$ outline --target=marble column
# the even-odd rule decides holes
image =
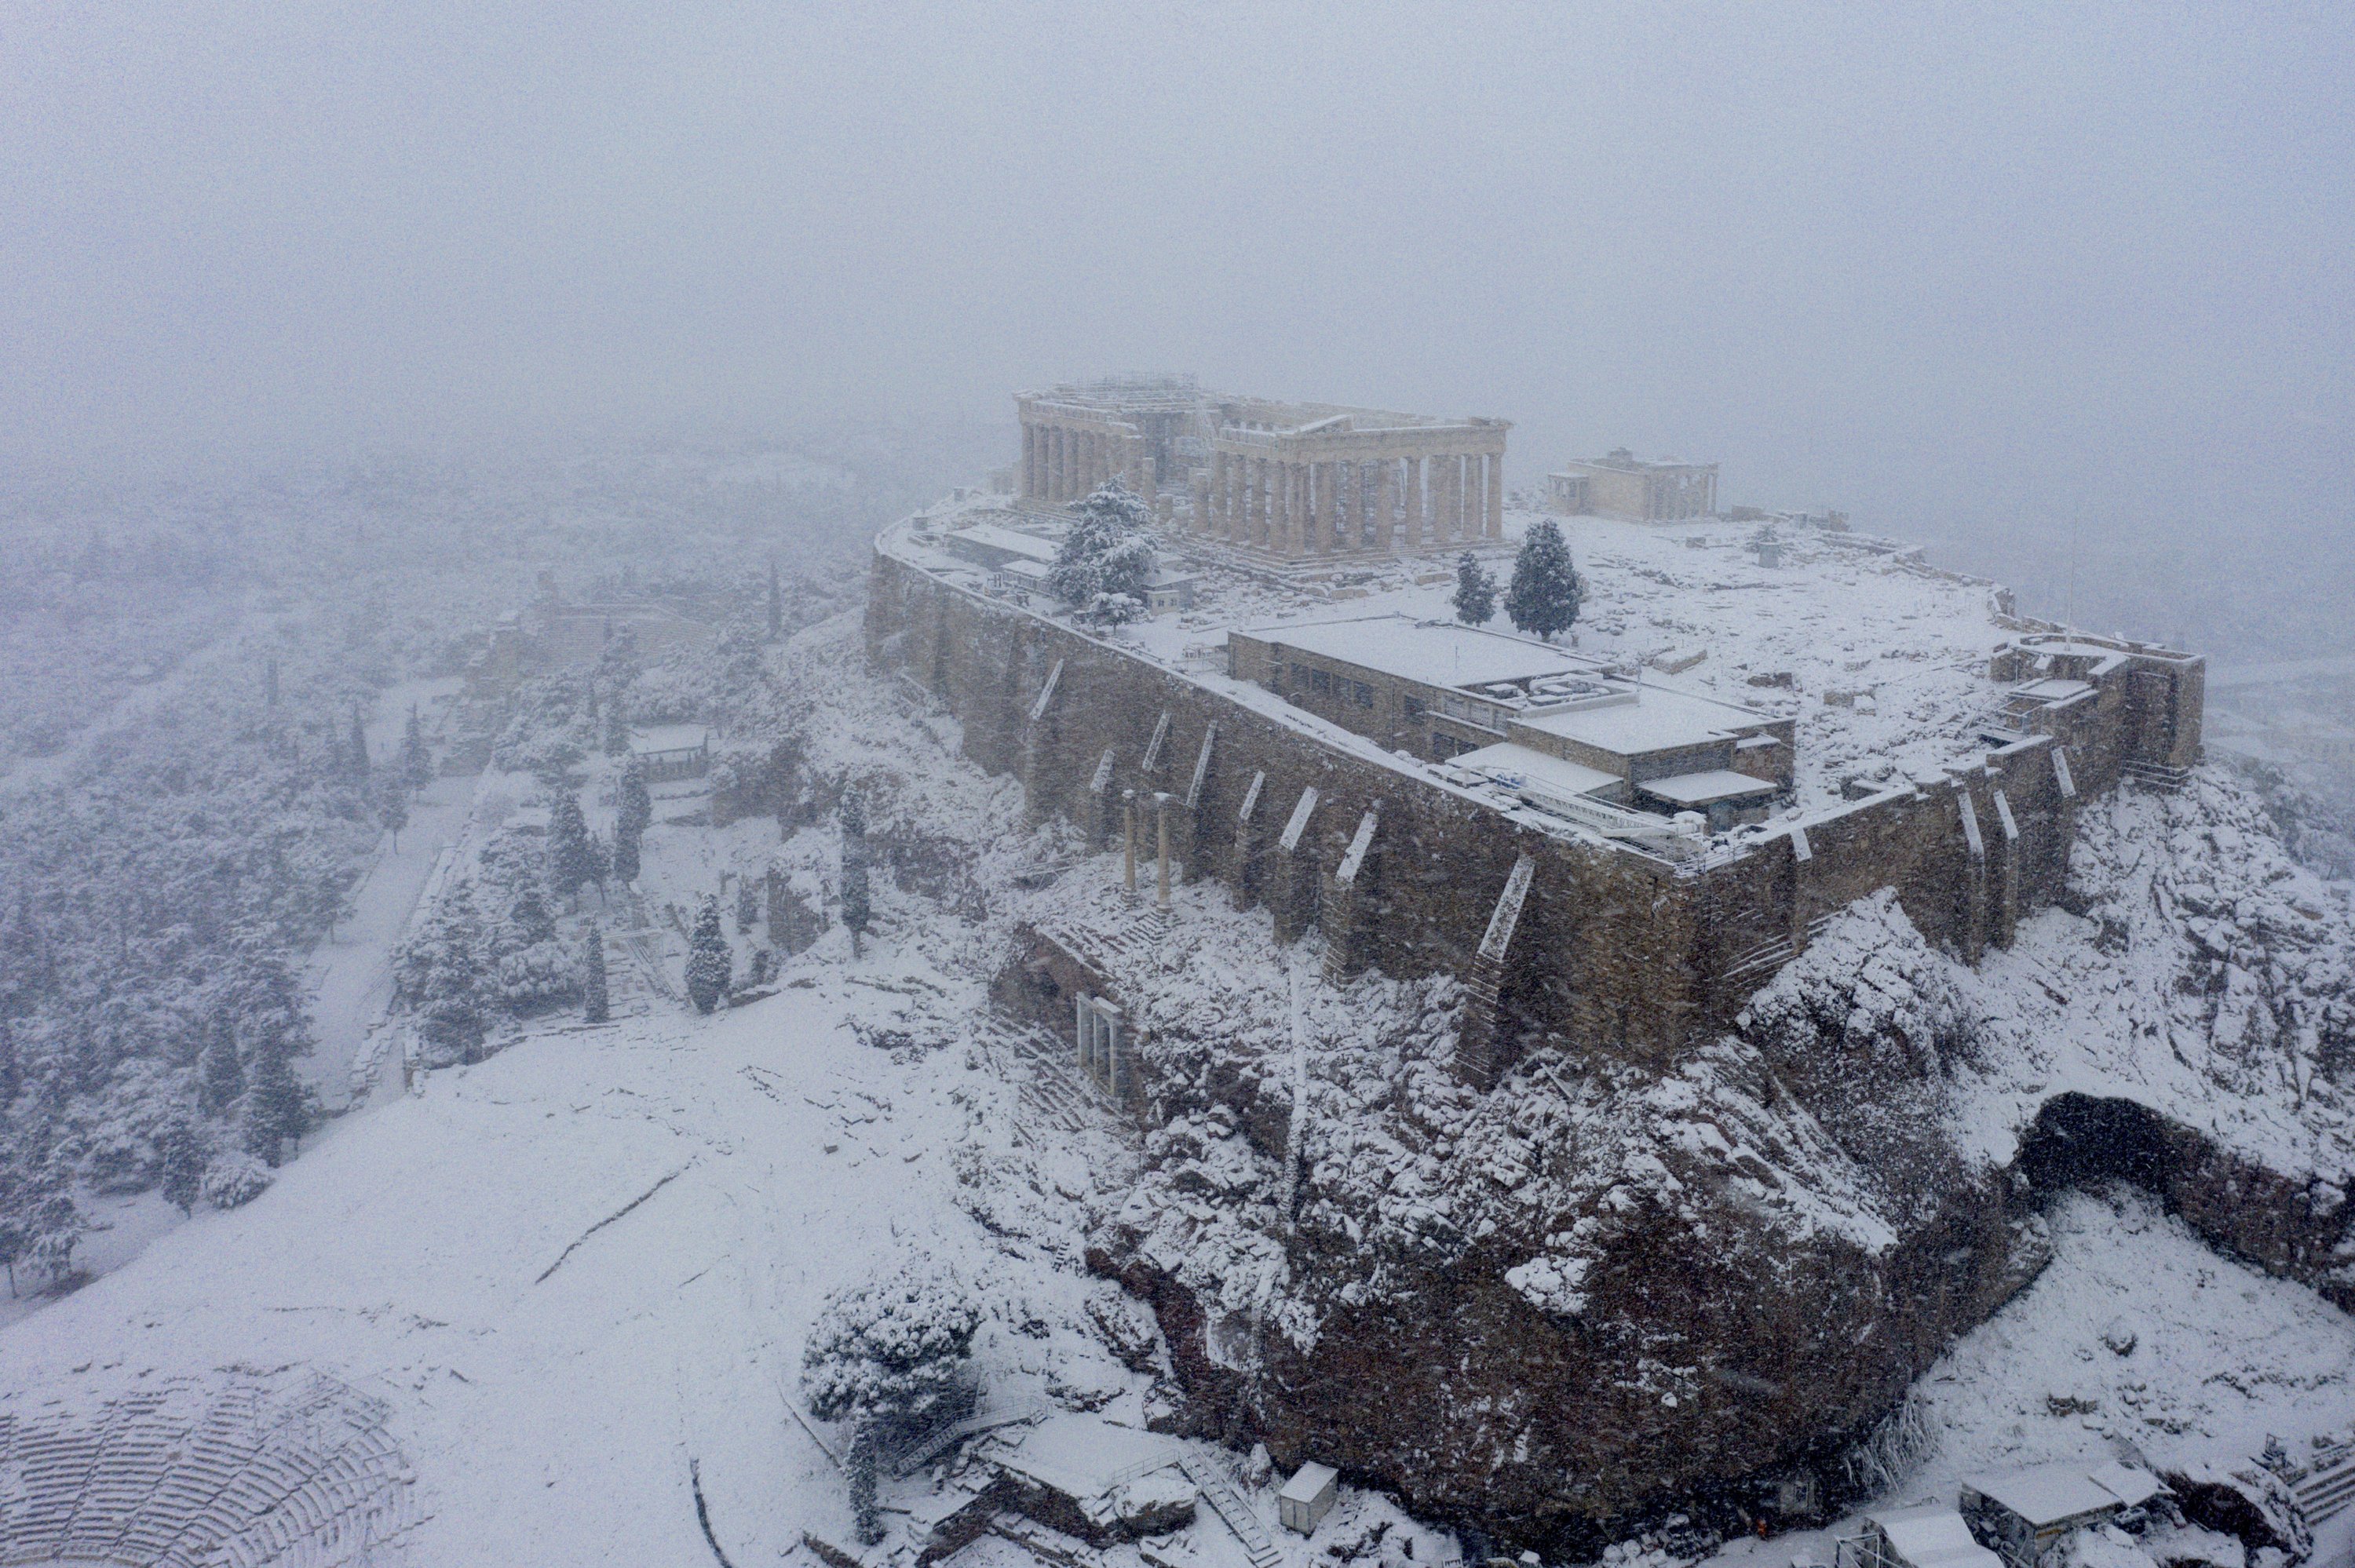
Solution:
[[[1044,445],[1044,498],[1050,505],[1060,500],[1061,458],[1060,429],[1050,425],[1042,429],[1041,435]]]
[[[1385,459],[1377,465],[1375,501],[1375,547],[1385,554],[1395,548],[1395,520],[1398,494],[1398,466],[1394,460]]]
[[[1339,488],[1341,464],[1336,462],[1311,464],[1316,488],[1315,550],[1323,555],[1348,547],[1340,534]]]
[[[1031,499],[1035,494],[1034,487],[1036,446],[1036,430],[1033,425],[1026,420],[1021,425],[1021,475],[1019,492],[1023,499]]]
[[[1404,509],[1403,524],[1404,547],[1410,550],[1419,549],[1424,544],[1425,489],[1424,461],[1417,456],[1402,459]]]
[[[1478,454],[1465,454],[1462,460],[1463,473],[1462,509],[1459,518],[1459,535],[1467,544],[1480,535],[1485,505],[1482,490],[1482,465]]]
[[[1486,488],[1487,503],[1484,528],[1486,536],[1492,540],[1501,540],[1503,536],[1502,520],[1504,495],[1503,474],[1503,453],[1489,453],[1486,459],[1487,482]]]
[[[1226,453],[1213,452],[1205,503],[1196,521],[1199,531],[1216,536],[1222,533],[1225,514]]]
[[[1284,528],[1283,537],[1283,552],[1289,557],[1296,557],[1304,554],[1306,544],[1308,502],[1306,471],[1304,465],[1295,462],[1284,464]]]

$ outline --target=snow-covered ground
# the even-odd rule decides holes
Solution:
[[[1091,1318],[1118,1296],[1081,1265],[1088,1217],[1118,1202],[1133,1174],[1133,1142],[1102,1115],[1049,1116],[1023,1083],[1043,1070],[984,1006],[1016,868],[1066,862],[1073,884],[1114,882],[1114,857],[1076,860],[1056,829],[1021,832],[1018,793],[956,758],[954,726],[915,710],[898,688],[853,679],[815,696],[807,741],[849,778],[893,774],[897,806],[943,825],[947,881],[990,896],[943,900],[876,874],[877,926],[859,959],[838,927],[786,965],[777,995],[704,1019],[662,1001],[601,1029],[550,1016],[485,1063],[424,1075],[415,1090],[338,1120],[252,1204],[176,1227],[120,1268],[0,1334],[0,1418],[76,1408],[176,1378],[228,1384],[322,1375],[385,1404],[384,1427],[415,1477],[414,1523],[376,1562],[709,1564],[716,1544],[738,1565],[807,1558],[804,1530],[840,1540],[848,1520],[841,1476],[791,1410],[804,1336],[828,1291],[878,1273],[950,1275],[988,1311],[976,1355],[993,1395],[1033,1396],[1141,1425],[1151,1378],[1121,1363]],[[2355,1324],[2306,1291],[2222,1262],[2138,1197],[2070,1197],[2053,1214],[2054,1260],[2037,1283],[1949,1351],[1918,1385],[1940,1436],[1901,1496],[1945,1493],[1966,1470],[2136,1443],[2155,1457],[2239,1458],[2270,1433],[2296,1446],[2355,1413]],[[782,847],[766,820],[719,830],[670,825],[647,835],[647,902],[680,904],[773,855],[822,871],[831,829],[805,828]],[[1288,1564],[1348,1558],[1387,1506],[1359,1496],[1310,1540],[1277,1536]],[[856,644],[853,620],[809,633],[804,652],[840,663]],[[1810,1539],[1786,1537],[1720,1553],[1778,1567]],[[1236,1561],[1207,1516],[1192,1531],[1206,1565]],[[971,1549],[975,1568],[1009,1551],[995,1542]],[[2100,1337],[2122,1326],[2136,1340],[2123,1355]]]

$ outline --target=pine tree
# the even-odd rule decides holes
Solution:
[[[355,779],[365,780],[368,775],[370,767],[364,724],[359,708],[356,704],[351,711],[346,764],[350,776]]]
[[[1457,579],[1453,603],[1458,621],[1471,625],[1482,625],[1492,619],[1496,610],[1497,590],[1495,580],[1471,551],[1465,550],[1457,562]]]
[[[626,755],[629,749],[629,728],[623,713],[621,703],[617,697],[608,704],[604,719],[602,748],[606,755],[616,757]]]
[[[635,881],[640,870],[641,840],[638,832],[625,830],[617,825],[611,855],[612,876],[615,881],[626,885]]]
[[[1082,620],[1109,627],[1123,624],[1144,614],[1156,561],[1149,526],[1153,516],[1149,505],[1115,479],[1071,506],[1075,517],[1050,569],[1050,587]]]
[[[768,570],[768,596],[767,609],[769,639],[773,643],[783,639],[783,610],[781,585],[775,562],[772,559]]]
[[[707,895],[702,898],[690,938],[686,978],[690,1001],[699,1013],[711,1013],[729,992],[733,958],[721,927],[721,914],[717,896]]]
[[[582,990],[585,1022],[602,1023],[610,1020],[610,1005],[602,932],[599,924],[591,920],[586,931]]]
[[[166,1201],[182,1209],[184,1214],[191,1213],[199,1192],[204,1161],[203,1151],[191,1120],[184,1114],[176,1115],[165,1125],[159,1139],[161,1192]]]
[[[274,1169],[286,1155],[288,1142],[297,1143],[311,1125],[309,1097],[291,1068],[294,1043],[274,1029],[266,1031],[256,1044],[251,1086],[246,1108],[246,1139],[248,1150]]]
[[[856,792],[846,793],[840,808],[841,855],[841,918],[852,934],[855,957],[859,953],[862,939],[871,922],[865,816],[863,805]]]
[[[560,793],[551,816],[549,836],[549,878],[558,894],[569,900],[576,898],[579,886],[590,877],[587,830],[577,795],[569,789]]]
[[[225,1114],[245,1092],[245,1081],[233,1025],[227,1011],[215,1013],[210,1025],[210,1036],[202,1054],[200,1064],[199,1103],[206,1114],[216,1116]]]
[[[406,723],[402,746],[401,767],[403,779],[412,790],[422,789],[432,781],[432,770],[430,752],[424,738],[420,714],[412,704]]]
[[[1543,519],[1531,526],[1520,547],[1505,599],[1505,609],[1517,629],[1549,641],[1573,624],[1580,606],[1581,584],[1557,524]]]

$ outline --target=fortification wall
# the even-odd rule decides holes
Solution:
[[[2200,661],[2136,656],[2079,697],[2037,714],[2038,733],[1940,773],[1799,821],[1789,829],[1685,864],[1556,832],[1373,756],[1290,710],[1270,712],[1060,622],[943,580],[878,548],[866,626],[870,660],[916,679],[962,722],[965,754],[987,770],[1019,778],[1033,813],[1067,816],[1101,849],[1119,843],[1125,800],[1141,805],[1140,848],[1155,843],[1155,797],[1167,796],[1173,853],[1188,879],[1217,878],[1241,904],[1269,907],[1280,941],[1320,928],[1333,966],[1345,972],[1370,966],[1403,979],[1441,971],[1465,977],[1476,996],[1461,1062],[1482,1082],[1540,1043],[1662,1062],[1729,1025],[1745,1001],[1839,908],[1886,885],[1926,937],[1975,962],[1988,946],[2009,945],[2020,916],[2063,895],[2078,799],[2115,786],[2129,766],[2197,756]],[[1518,859],[1533,867],[1507,951],[1479,952]],[[1351,864],[1350,846],[1370,816],[1366,850]]]
[[[1465,796],[1364,758],[1071,628],[963,589],[879,552],[866,625],[870,658],[916,678],[962,722],[965,753],[983,768],[1021,779],[1033,812],[1066,815],[1104,848],[1118,842],[1123,793],[1170,793],[1173,852],[1188,878],[1222,881],[1240,902],[1268,906],[1283,940],[1320,925],[1339,969],[1375,967],[1399,977],[1468,972],[1517,858],[1529,854],[1535,869],[1510,947],[1509,980],[1498,1002],[1524,1047],[1533,1036],[1658,1061],[1681,1052],[1704,1010],[1699,917],[1688,878],[1666,863],[1565,839],[1516,821]],[[1338,874],[1366,814],[1377,823],[1353,878]],[[1308,789],[1316,799],[1289,850],[1285,833]]]

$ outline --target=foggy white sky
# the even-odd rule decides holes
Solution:
[[[1723,460],[1725,500],[1834,505],[1935,533],[2083,504],[2095,524],[2234,526],[2289,508],[2347,536],[2355,286],[2355,10],[2133,5],[2001,17],[1982,9],[1146,6],[373,4],[20,4],[0,25],[0,462],[23,467],[277,456],[410,442],[774,426],[842,408],[1007,418],[1007,387],[1114,368],[1187,368],[1238,389],[1515,418],[1514,480],[1609,443]]]

